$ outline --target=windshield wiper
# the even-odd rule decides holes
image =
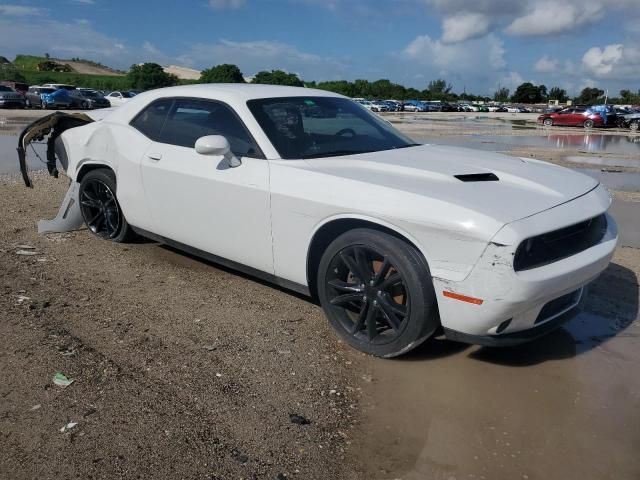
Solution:
[[[316,153],[307,155],[300,157],[303,159],[309,159],[326,157],[330,157],[352,155],[361,154],[373,152],[375,150],[365,150],[361,151],[347,150],[340,150],[336,151]]]

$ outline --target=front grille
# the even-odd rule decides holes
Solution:
[[[537,324],[553,317],[563,312],[576,304],[579,300],[581,289],[579,289],[570,293],[557,298],[547,303],[541,310],[534,323]]]
[[[517,248],[514,259],[514,270],[519,271],[537,268],[574,255],[599,243],[605,235],[607,227],[607,221],[605,213],[598,216],[571,226],[526,239]]]

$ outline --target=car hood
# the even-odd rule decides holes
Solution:
[[[423,145],[414,147],[342,157],[312,159],[305,161],[311,168],[323,173],[435,199],[475,211],[506,224],[557,206],[587,193],[599,184],[595,179],[572,170],[532,159],[516,158],[491,152],[485,152],[472,149],[437,145]],[[486,174],[494,174],[499,180],[490,180]]]

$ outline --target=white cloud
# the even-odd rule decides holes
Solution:
[[[504,29],[506,33],[516,36],[539,36],[560,34],[576,30],[586,25],[598,23],[606,14],[625,15],[621,18],[637,17],[640,12],[638,0],[466,0],[421,0],[442,17],[442,40],[448,42],[461,41],[483,35],[491,31]],[[627,30],[633,31],[635,22],[631,21]]]
[[[503,41],[492,35],[483,39],[475,39],[464,44],[447,44],[440,40],[434,39],[427,35],[417,37],[405,47],[402,53],[404,57],[424,64],[432,64],[446,70],[468,70],[489,64],[491,67],[499,69],[505,67]]]
[[[238,8],[244,5],[245,0],[209,0],[209,6],[212,8],[217,9]]]
[[[43,15],[47,12],[43,9],[33,7],[18,5],[5,4],[0,6],[0,16],[16,17],[27,16],[38,16]]]
[[[592,47],[585,53],[582,59],[582,65],[587,72],[597,78],[604,79],[631,80],[637,81],[640,70],[640,47],[621,44],[611,44],[602,48],[598,47]]]
[[[517,87],[525,81],[523,77],[518,72],[512,71],[501,77],[498,82],[501,87],[505,87],[509,89],[513,93]]]
[[[316,80],[321,79],[334,78],[336,73],[346,72],[346,66],[340,61],[301,51],[290,45],[281,42],[264,40],[256,41],[240,42],[223,39],[213,44],[195,44],[183,55],[179,57],[180,63],[201,68],[208,68],[212,65],[226,63],[237,64],[245,74],[253,74],[261,70],[281,69],[286,71],[299,73],[302,77]]]
[[[523,15],[514,19],[505,31],[511,35],[530,36],[555,34],[573,30],[583,25],[600,21],[606,12],[603,0],[596,1],[584,0],[578,3],[572,3],[567,1],[547,0],[533,3],[529,10]]]
[[[466,86],[475,92],[493,93],[494,86],[507,65],[504,55],[505,51],[502,40],[491,34],[485,37],[469,40],[463,43],[445,43],[441,40],[433,38],[427,35],[419,36],[409,43],[399,55],[401,62],[397,69],[405,72],[405,77],[408,81],[417,72],[425,74],[426,78],[435,78],[442,77],[454,84],[454,90],[461,91]]]
[[[486,15],[479,13],[460,13],[443,19],[442,28],[443,32],[442,37],[442,41],[446,43],[451,43],[460,42],[488,34],[490,27],[489,19]]]
[[[95,5],[95,1],[93,0],[70,0],[74,3],[76,3],[82,5]]]
[[[545,73],[552,73],[558,71],[560,62],[556,59],[549,58],[546,54],[535,63],[533,68],[536,72]]]

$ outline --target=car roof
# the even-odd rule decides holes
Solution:
[[[239,108],[246,108],[246,101],[257,99],[287,97],[322,97],[349,98],[332,92],[310,88],[252,84],[221,84],[199,84],[162,88],[148,91],[137,95],[120,107],[108,117],[110,121],[127,123],[145,106],[155,100],[170,97],[186,97],[217,100],[228,104],[237,110]]]
[[[273,85],[251,84],[230,84],[218,83],[216,84],[204,84],[188,85],[164,88],[150,91],[143,93],[148,96],[154,95],[158,98],[170,96],[180,96],[210,98],[214,99],[224,97],[234,97],[235,100],[244,101],[255,99],[284,97],[305,96],[314,96],[341,97],[341,95],[323,90],[301,87],[279,86]]]

